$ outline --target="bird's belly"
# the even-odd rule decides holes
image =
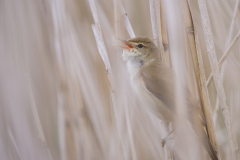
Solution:
[[[131,77],[131,79],[132,85],[139,98],[142,102],[144,105],[145,109],[146,109],[153,114],[163,121],[168,122],[172,122],[174,119],[175,113],[171,110],[160,100],[151,93],[146,89],[140,76],[139,75],[135,75]]]

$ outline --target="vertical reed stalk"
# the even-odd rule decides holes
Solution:
[[[118,133],[121,141],[123,150],[125,157],[126,160],[130,159],[131,156],[129,154],[129,148],[127,144],[123,143],[123,139],[121,134],[120,131],[121,122],[118,120],[120,120],[117,109],[116,98],[115,92],[113,85],[113,76],[110,63],[108,57],[108,56],[102,34],[99,22],[99,18],[98,18],[95,4],[94,0],[89,0],[89,3],[91,8],[92,14],[94,18],[95,24],[92,25],[92,27],[96,41],[98,48],[100,54],[104,62],[107,72],[108,76],[109,84],[113,106],[115,117]],[[128,31],[131,36],[135,36],[129,20],[126,14],[124,14],[124,20]],[[133,139],[131,136],[128,129],[128,131],[129,139]],[[122,6],[122,8],[124,12],[124,8]],[[133,155],[133,157],[136,157],[136,155]],[[131,145],[133,145],[134,144],[132,142]],[[135,146],[132,146],[132,147],[133,148]]]
[[[233,135],[232,126],[229,109],[226,103],[226,99],[223,86],[222,81],[220,74],[216,53],[214,46],[213,36],[212,34],[210,22],[209,18],[206,4],[205,0],[198,0],[202,24],[205,38],[207,49],[208,54],[212,71],[216,89],[219,100],[220,106],[221,106],[224,119],[227,131],[230,148],[232,157],[233,160],[237,160],[238,159],[238,155],[237,151],[238,149],[236,141],[235,135]]]
[[[169,49],[169,45],[168,38],[167,27],[166,29],[167,25],[165,19],[165,15],[163,3],[163,0],[160,0],[160,19],[161,23],[162,43],[164,51],[163,54],[164,52],[163,57],[163,61],[166,65],[170,67],[171,65],[170,58]]]
[[[28,76],[29,92],[29,96],[31,100],[31,107],[34,119],[34,123],[35,122],[38,133],[38,136],[41,142],[41,143],[47,154],[43,156],[47,156],[45,158],[49,157],[47,158],[51,160],[52,160],[52,157],[50,151],[46,142],[46,141],[43,131],[39,116],[36,104],[33,93],[29,78]],[[13,139],[14,141],[14,138]],[[15,146],[15,143],[14,144]],[[17,148],[16,149],[17,151]],[[19,155],[20,157],[20,154]]]
[[[227,45],[229,45],[228,49],[226,51],[223,55],[218,64],[219,64],[219,68],[221,68],[222,63],[225,61],[231,50],[231,49],[240,36],[240,31],[235,37],[231,43],[230,42],[232,38],[233,35],[232,35],[234,27],[236,17],[238,9],[239,4],[239,0],[236,0],[235,8],[234,9],[234,13],[232,18],[231,27],[230,25],[229,35],[227,43]],[[212,73],[211,73],[207,81],[207,84],[208,86],[211,81],[212,79]]]
[[[120,11],[122,15],[126,28],[131,38],[134,38],[135,37],[135,33],[134,33],[133,29],[129,20],[126,12],[121,1],[122,0],[118,1],[118,3],[120,7]]]
[[[18,159],[20,160],[24,160],[23,156],[22,156],[21,152],[20,152],[14,137],[10,129],[11,128],[7,128],[8,133],[10,137],[11,141],[13,144],[15,150],[17,154]]]
[[[112,80],[113,80],[111,68],[107,55],[106,49],[104,43],[101,31],[98,25],[97,24],[93,24],[92,27],[97,44],[99,52],[105,64],[106,69],[108,76],[109,84],[111,95],[113,106],[115,117],[118,133],[119,131],[119,125],[121,125],[119,119],[119,118],[116,107],[116,97],[115,92],[113,86]],[[125,154],[125,158],[128,159],[129,155],[128,147],[124,146],[124,144],[122,144],[123,150]],[[120,134],[119,132],[119,136],[121,140],[122,143],[122,139]]]
[[[191,7],[190,2],[186,0],[182,0],[182,3],[184,15],[185,24],[187,35],[188,40],[192,56],[194,66],[195,74],[197,82],[201,105],[203,111],[207,122],[207,129],[210,141],[213,147],[213,148],[217,150],[216,138],[213,123],[211,109],[210,101],[207,87],[206,83],[206,79],[204,71],[201,53],[197,32],[195,27],[194,26],[194,17],[192,13],[191,15]]]
[[[234,13],[232,19],[231,25],[230,26],[229,35],[227,43],[227,45],[229,45],[232,39],[233,34],[232,36],[233,33],[235,21],[237,13],[239,6],[238,8],[239,4],[239,0],[236,0],[235,8],[234,9]]]
[[[74,145],[73,136],[73,129],[71,124],[72,124],[70,113],[67,107],[67,106],[71,106],[67,103],[70,102],[69,95],[66,77],[66,68],[65,60],[63,57],[64,49],[67,49],[62,44],[62,39],[60,38],[66,30],[66,25],[62,25],[67,22],[66,21],[66,16],[65,18],[66,13],[64,8],[66,4],[64,1],[60,1],[60,3],[53,1],[52,4],[53,16],[55,20],[53,24],[54,28],[54,45],[56,52],[56,56],[58,64],[58,72],[60,79],[58,82],[57,90],[58,106],[58,128],[59,136],[60,156],[61,160],[73,159],[74,160],[76,159],[76,156],[75,149],[71,149],[76,145]]]
[[[153,36],[155,44],[159,47],[160,51],[160,57],[163,62],[164,59],[163,58],[164,50],[162,42],[162,33],[161,26],[160,9],[160,1],[156,0],[149,0],[150,11],[152,27]]]
[[[152,28],[153,36],[155,44],[159,47],[160,51],[160,57],[163,62],[164,63],[169,66],[170,62],[169,56],[168,52],[167,55],[164,50],[163,44],[163,35],[165,36],[164,39],[165,38],[164,40],[166,40],[166,36],[167,36],[166,31],[166,27],[164,23],[163,25],[164,20],[162,20],[164,12],[162,11],[163,7],[161,9],[161,1],[155,0],[149,0],[150,11]],[[166,145],[164,147],[164,151],[166,160],[172,160],[172,156],[170,148]],[[170,132],[169,129],[169,123],[164,123],[163,121],[162,126],[164,128],[162,128],[166,133],[164,134],[168,134]],[[162,29],[162,26],[164,26],[164,29]],[[164,31],[164,33],[161,32]]]

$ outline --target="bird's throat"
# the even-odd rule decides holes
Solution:
[[[127,66],[129,74],[133,76],[133,75],[137,74],[142,66],[143,66],[144,62],[143,60],[137,59],[132,59],[127,62]]]

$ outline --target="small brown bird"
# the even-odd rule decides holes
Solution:
[[[176,109],[176,86],[175,82],[176,78],[175,74],[173,70],[160,61],[159,52],[158,47],[148,38],[142,37],[139,37],[128,40],[120,40],[128,46],[119,46],[124,48],[122,58],[123,56],[123,60],[127,62],[127,67],[131,78],[131,82],[133,87],[138,95],[148,107],[145,107],[153,114],[163,121],[168,122],[174,122],[178,116]],[[184,101],[187,106],[188,115],[187,119],[191,122],[193,128],[203,144],[212,160],[219,160],[211,144],[207,135],[204,130],[204,127],[206,127],[206,123],[204,117],[200,108],[196,103],[192,102],[191,97],[190,91],[182,84],[182,89],[186,97]],[[201,127],[197,127],[198,125],[199,123]],[[197,114],[199,116],[193,116]]]

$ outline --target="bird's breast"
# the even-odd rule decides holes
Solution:
[[[127,63],[128,71],[130,75],[131,79],[131,83],[133,88],[135,91],[135,92],[143,103],[147,110],[154,114],[155,115],[163,121],[169,122],[173,120],[174,114],[165,104],[146,88],[145,84],[140,73],[142,72],[141,70],[141,66],[140,62],[135,62],[137,61],[133,62]]]
[[[141,61],[136,59],[131,59],[133,60],[129,60],[127,63],[127,68],[129,73],[131,77],[131,78],[137,75],[138,75],[139,72],[142,65],[142,62]]]

